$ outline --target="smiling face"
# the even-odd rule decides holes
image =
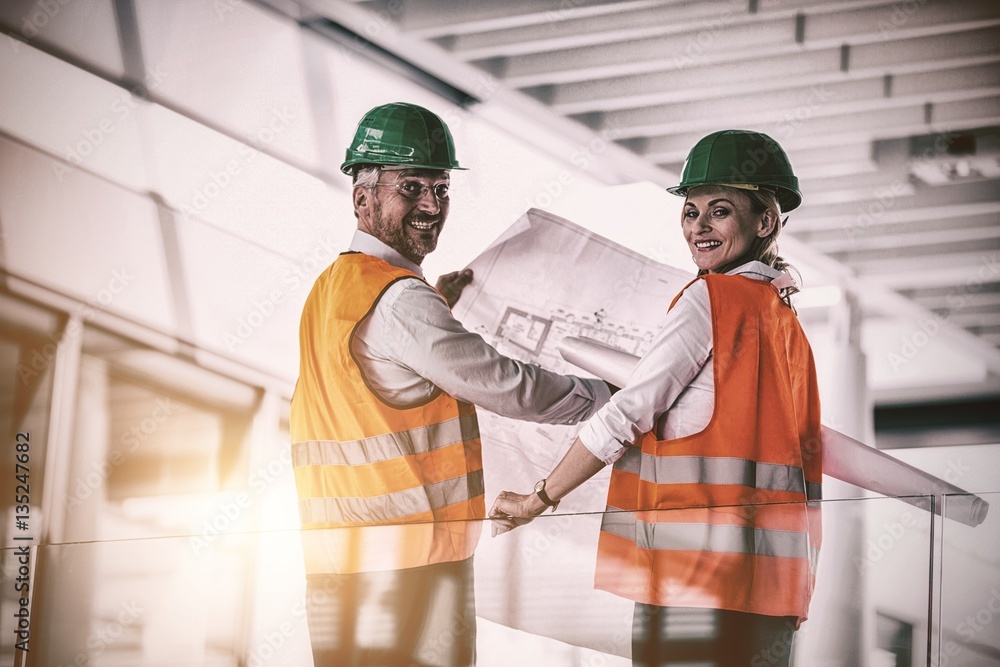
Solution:
[[[777,219],[771,211],[755,214],[752,210],[749,198],[738,189],[719,186],[702,186],[689,190],[682,212],[682,229],[693,259],[699,270],[709,273],[722,273],[755,258],[755,252],[759,246],[758,239],[763,239],[773,233]]]
[[[448,171],[427,169],[415,169],[397,170],[383,169],[378,175],[378,181],[372,188],[356,185],[353,192],[355,211],[358,218],[358,228],[374,236],[417,265],[435,249],[449,211],[448,187],[450,183]]]

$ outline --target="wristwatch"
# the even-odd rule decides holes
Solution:
[[[546,483],[547,479],[542,479],[535,484],[534,489],[535,492],[539,498],[546,506],[551,507],[553,512],[555,511],[558,506],[560,501],[553,501],[548,495],[545,490]]]

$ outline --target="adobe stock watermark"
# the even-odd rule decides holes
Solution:
[[[393,23],[394,17],[399,16],[403,9],[403,0],[385,0],[376,5],[369,13],[370,17],[356,34],[350,33],[350,39],[346,36],[331,42],[343,56],[350,60],[354,59],[357,55],[368,52],[371,48],[372,43],[377,43],[378,38],[386,28]],[[217,15],[220,21],[237,7],[243,4],[246,0],[215,0],[217,8]]]
[[[851,226],[845,230],[845,234],[852,244],[857,244],[859,238],[870,230],[878,220],[884,217],[887,212],[895,207],[899,198],[910,193],[909,184],[901,180],[897,180],[886,186],[877,188],[872,191],[872,198],[860,209]]]
[[[879,20],[877,26],[880,34],[883,41],[890,39],[892,33],[904,27],[923,5],[926,4],[927,0],[904,0],[895,3],[891,6],[888,18]]]
[[[280,652],[282,648],[295,633],[296,624],[291,621],[283,621],[275,628],[260,635],[248,652],[246,662],[247,667],[260,667],[270,663]]]
[[[873,189],[871,200],[860,207],[851,225],[844,230],[845,236],[855,246],[859,238],[865,234],[895,206],[900,198],[911,193],[911,186],[906,179],[898,179],[887,185]],[[905,173],[915,173],[923,163],[932,163],[941,156],[948,154],[951,142],[952,129],[935,125],[931,127],[934,132],[934,140],[919,154],[911,157],[904,169]]]
[[[112,270],[112,276],[103,287],[87,302],[78,305],[76,313],[79,319],[71,319],[65,333],[75,335],[83,324],[91,321],[96,317],[98,309],[108,306],[136,279],[126,268]],[[46,343],[39,348],[33,347],[25,362],[18,363],[16,371],[21,382],[25,385],[47,369],[55,358],[61,338],[62,332],[48,334]]]
[[[870,569],[884,558],[886,554],[902,541],[908,529],[917,525],[917,520],[912,512],[906,510],[901,513],[898,521],[883,524],[883,529],[876,538],[867,540],[863,557],[857,556],[852,557],[852,562],[860,573]]]
[[[108,113],[93,125],[82,129],[75,143],[66,145],[63,151],[64,162],[53,162],[53,171],[58,181],[62,182],[66,176],[73,173],[95,154],[104,143],[120,129],[122,125],[135,111],[138,105],[138,100],[143,99],[152,90],[158,88],[167,77],[167,73],[158,66],[146,68],[145,87],[138,86],[125,90],[111,103]]]
[[[621,129],[617,127],[604,128],[588,141],[577,146],[569,158],[569,162],[583,173],[602,155],[608,150],[621,133]],[[548,208],[567,191],[566,190],[577,180],[572,172],[566,169],[562,169],[554,176],[542,182],[540,191],[532,198],[526,201],[526,208]]]
[[[570,12],[574,9],[581,7],[583,3],[578,0],[560,0],[558,7],[553,10],[549,10],[544,13],[546,20],[551,23],[556,23],[565,20],[570,17]]]
[[[974,613],[966,616],[955,628],[955,632],[963,639],[970,643],[975,642],[978,636],[993,624],[1000,613],[1000,587],[993,586],[989,593],[989,597],[983,606]],[[953,659],[962,656],[963,646],[952,638],[943,642],[940,648],[940,659],[937,654],[932,655],[931,664],[935,667],[948,667]],[[973,664],[964,659],[961,664]],[[963,656],[967,658],[972,656]]]
[[[62,10],[66,6],[70,4],[73,0],[36,0],[31,9],[22,16],[20,21],[16,23],[18,28],[18,32],[25,42],[29,42],[39,36],[50,24]],[[16,39],[8,35],[8,42],[15,54],[21,49],[21,43]]]
[[[565,514],[540,518],[533,521],[534,526],[526,531],[525,542],[520,549],[522,557],[530,564],[552,547],[573,525],[572,515]]]
[[[284,108],[272,110],[270,119],[253,134],[246,137],[244,143],[239,143],[236,149],[238,157],[227,161],[220,169],[210,171],[206,180],[200,185],[195,187],[189,203],[180,203],[179,210],[186,222],[194,220],[240,176],[244,167],[255,160],[263,148],[274,143],[292,123],[294,116]]]
[[[154,407],[143,419],[132,423],[119,439],[119,446],[112,449],[104,460],[92,463],[89,470],[78,478],[73,486],[72,495],[66,495],[63,500],[65,508],[79,507],[101,488],[116,468],[124,463],[128,454],[134,453],[140,446],[156,433],[167,420],[177,412],[179,406],[168,398],[159,398],[154,401]]]
[[[145,610],[133,600],[129,602],[121,602],[119,610],[114,619],[92,632],[87,639],[87,645],[88,651],[78,653],[72,662],[60,667],[87,667],[94,664],[97,659],[116,643],[120,641],[126,629],[136,624]]]
[[[340,251],[329,235],[316,243],[297,263],[292,265],[281,277],[281,287],[270,290],[265,294],[255,299],[253,305],[247,313],[241,317],[233,329],[223,334],[223,343],[229,351],[233,352],[254,336],[275,313],[279,311],[282,304],[286,302],[288,297],[307,285],[309,278],[318,269],[329,264]]]
[[[705,23],[705,27],[689,37],[683,53],[674,56],[674,69],[680,69],[696,65],[699,59],[703,57],[708,49],[714,44],[724,30],[735,21],[738,14],[746,11],[746,3],[739,0],[731,0],[728,7],[715,18]]]
[[[813,118],[823,106],[833,98],[833,93],[822,84],[810,86],[809,92],[804,102],[790,111],[783,113],[777,124],[777,133],[781,141],[789,139],[803,123]]]
[[[1000,614],[1000,587],[993,587],[990,592],[990,597],[985,605],[974,614],[970,614],[961,622],[956,627],[956,632],[964,638],[972,642],[978,634],[982,632],[993,623],[997,615]]]
[[[517,530],[523,531],[520,553],[523,559],[530,564],[546,553],[576,526],[581,525],[587,515],[569,511],[554,514],[544,513],[534,519],[529,527],[522,527]],[[570,501],[574,507],[590,506],[596,503],[604,504],[605,498],[604,486],[593,483],[585,483],[574,491]]]
[[[213,514],[202,521],[200,533],[189,537],[189,543],[195,555],[201,556],[206,550],[210,550],[213,543],[221,536],[238,528],[245,514],[270,485],[280,478],[291,473],[292,465],[290,448],[282,448],[278,455],[259,466],[250,475],[248,481],[249,490],[237,493],[229,499],[218,504]]]
[[[218,22],[224,21],[231,14],[246,5],[245,0],[212,0],[212,8]]]
[[[433,638],[421,652],[422,661],[427,660],[432,664],[448,664],[453,662],[456,647],[461,645],[463,638],[470,638],[470,631],[474,630],[473,622],[464,614],[453,610],[448,619],[446,627]]]
[[[1000,276],[1000,253],[994,252],[991,256],[982,261],[965,282],[950,292],[945,299],[948,309],[944,314],[934,313],[920,321],[916,329],[901,337],[899,345],[895,351],[890,351],[886,353],[891,369],[896,372],[902,366],[910,363],[939,334],[942,324],[946,323],[953,310],[958,310],[967,304],[971,295],[982,291],[986,284],[996,282]]]
[[[769,645],[764,648],[751,659],[750,667],[769,667],[776,664],[785,663],[786,659],[789,655],[792,649],[793,640],[796,629],[794,623],[785,620],[783,632],[774,639]]]
[[[961,458],[958,458],[947,461],[947,469],[943,475],[944,479],[950,483],[957,485],[962,478],[964,478],[966,473],[971,470],[971,467],[964,465]]]

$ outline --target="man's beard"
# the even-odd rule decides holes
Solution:
[[[423,242],[418,238],[414,238],[407,233],[407,223],[411,221],[424,222],[437,222],[439,234],[441,225],[441,216],[427,216],[414,211],[403,218],[401,225],[394,225],[383,219],[381,203],[375,198],[373,206],[373,216],[372,225],[375,236],[394,249],[407,259],[418,265],[422,263],[423,258],[435,250],[437,243],[437,235],[429,242]]]

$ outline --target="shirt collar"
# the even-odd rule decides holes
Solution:
[[[377,238],[360,230],[356,230],[350,244],[350,250],[374,256],[387,262],[393,266],[413,272],[420,278],[424,277],[422,270],[418,265],[404,257],[398,252]]]
[[[771,281],[780,276],[781,272],[768,265],[756,260],[746,263],[730,271],[725,275],[742,275],[757,280],[764,280]]]

